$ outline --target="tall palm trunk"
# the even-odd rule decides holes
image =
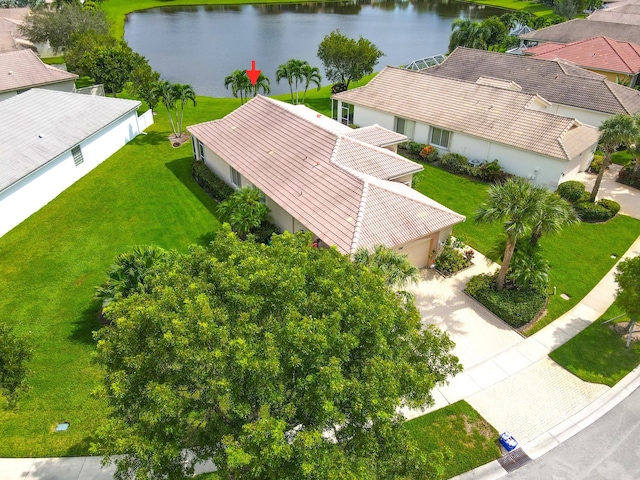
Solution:
[[[170,123],[173,133],[174,131],[174,136],[176,131],[175,125],[173,120],[173,116],[172,116],[170,107],[165,102],[165,107],[166,107]]]
[[[183,115],[184,111],[185,103],[184,101],[181,101],[180,117],[179,126],[178,137],[180,137],[182,133],[183,125]]]
[[[291,80],[289,80],[290,91],[291,99],[292,104],[295,104],[293,92],[293,85]]]
[[[504,288],[509,265],[513,254],[515,250],[516,241],[509,238],[507,238],[506,246],[502,263],[497,280],[496,287],[497,291],[502,291]]]
[[[605,171],[608,167],[610,163],[610,159],[612,152],[607,150],[603,159],[602,165],[599,172],[594,185],[593,189],[591,193],[590,200],[592,203],[595,202],[600,185]]]

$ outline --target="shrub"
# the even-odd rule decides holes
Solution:
[[[236,190],[214,174],[204,162],[196,160],[192,165],[192,175],[194,179],[203,189],[209,196],[220,202],[225,200],[231,196]]]
[[[640,188],[640,171],[634,172],[635,162],[631,162],[622,168],[619,173],[617,180],[619,182],[636,188]]]
[[[281,233],[278,227],[273,223],[268,220],[263,220],[259,227],[251,231],[255,241],[261,243],[266,244],[270,244],[271,238],[274,233],[279,234]]]
[[[425,145],[417,142],[409,141],[404,144],[405,149],[412,155],[416,155],[415,156],[419,155],[421,151],[425,148]]]
[[[338,83],[333,84],[331,88],[331,93],[334,94],[340,93],[347,90],[347,86],[346,84],[342,82],[338,82]]]
[[[449,236],[446,241],[444,246],[435,260],[435,268],[444,274],[451,275],[471,265],[471,261],[474,255],[473,249],[469,248],[465,249],[465,245],[460,241],[455,239],[451,236]]]
[[[437,148],[433,146],[429,145],[426,145],[420,152],[419,154],[424,160],[428,162],[432,162],[436,161],[439,157],[439,152]]]
[[[492,275],[484,274],[473,277],[467,284],[466,292],[504,321],[515,328],[521,327],[535,318],[545,306],[548,297],[545,291],[536,288],[506,289],[499,292],[495,289],[497,274]]]
[[[584,185],[578,181],[567,181],[559,185],[556,192],[558,195],[571,203],[575,204],[576,202],[580,202],[586,190]]]
[[[608,209],[611,213],[613,217],[614,216],[619,212],[621,207],[619,203],[609,199],[603,199],[599,201],[596,203]]]
[[[597,174],[599,173],[602,166],[603,159],[603,155],[594,155],[594,157],[592,161],[588,170],[593,173]]]
[[[501,183],[507,180],[511,175],[504,171],[499,164],[499,160],[495,159],[491,162],[486,162],[479,166],[474,168],[474,170],[478,170],[477,175],[473,175],[485,181],[493,183],[496,182],[500,182]]]
[[[440,162],[443,167],[447,170],[454,173],[467,173],[470,171],[470,167],[468,163],[468,158],[460,154],[454,153],[447,153],[441,157]]]
[[[587,201],[585,202],[581,202],[574,205],[577,214],[582,221],[589,222],[603,222],[612,218],[615,214],[605,206],[602,205],[601,201],[594,203]]]

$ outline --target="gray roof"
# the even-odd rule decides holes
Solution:
[[[79,76],[43,63],[37,55],[29,49],[24,50],[13,51],[0,54],[0,92],[12,91],[75,80]]]
[[[137,101],[85,95],[41,89],[33,89],[0,102],[0,132],[10,132],[3,141],[0,151],[0,192],[80,143],[106,126],[137,109],[141,103]]]
[[[365,86],[331,96],[344,102],[363,106],[411,120],[520,148],[563,160],[570,160],[596,144],[600,134],[596,128],[582,124],[574,119],[539,111],[550,103],[538,96],[506,89],[457,80],[394,67],[386,67]]]
[[[640,27],[634,25],[582,19],[574,19],[569,21],[551,26],[529,33],[520,36],[521,39],[543,42],[569,43],[598,36],[606,36],[619,41],[637,43],[640,36]]]
[[[519,85],[524,93],[538,94],[550,102],[610,114],[634,114],[640,112],[640,91],[607,81],[605,76],[583,69],[563,60],[544,60],[531,57],[458,47],[442,64],[423,71],[420,73],[472,82],[476,82],[483,77],[498,78],[507,81],[512,81]]]

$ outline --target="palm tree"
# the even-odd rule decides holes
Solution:
[[[559,232],[563,227],[579,223],[575,210],[571,204],[557,194],[542,187],[535,187],[541,189],[540,207],[532,220],[530,243],[533,247],[536,245],[543,234]]]
[[[506,276],[513,253],[515,249],[517,240],[523,236],[528,230],[529,226],[536,217],[541,203],[542,195],[539,189],[531,184],[524,178],[511,178],[504,183],[491,186],[488,191],[489,199],[477,211],[475,221],[479,223],[491,223],[499,221],[504,223],[504,232],[506,236],[506,245],[501,266],[496,284],[498,292],[504,289]]]
[[[174,96],[178,104],[179,105],[177,109],[179,113],[178,128],[176,134],[176,138],[180,137],[182,133],[183,121],[184,108],[186,103],[190,101],[193,103],[194,107],[196,106],[196,95],[193,89],[190,84],[186,84],[174,83],[173,86],[174,92]]]
[[[609,167],[611,156],[619,146],[625,144],[629,145],[640,136],[639,128],[635,120],[631,115],[623,114],[618,114],[604,121],[600,127],[601,134],[600,139],[600,148],[604,154],[602,164],[594,185],[590,198],[590,202],[595,202],[604,172]]]
[[[157,98],[161,100],[167,111],[167,112],[172,130],[175,135],[176,127],[173,117],[172,111],[175,107],[177,99],[175,96],[176,91],[175,90],[170,82],[165,80],[165,81],[156,82],[152,88],[153,95]]]
[[[383,245],[376,245],[372,253],[365,247],[358,248],[354,254],[353,259],[354,262],[368,267],[381,273],[388,287],[401,289],[412,283],[416,283],[419,279],[419,270],[409,262],[408,256]]]
[[[276,81],[278,84],[281,79],[286,79],[290,87],[291,101],[293,104],[297,103],[298,91],[298,81],[302,82],[303,77],[301,72],[303,65],[308,64],[304,61],[296,59],[289,59],[286,63],[279,65],[276,71]],[[296,99],[294,102],[293,88],[294,82],[295,84]]]
[[[254,86],[250,84],[250,90],[253,91],[254,98],[259,92],[261,89],[263,94],[269,94],[271,90],[270,89],[270,80],[266,77],[261,72]],[[245,73],[246,76],[246,70]]]
[[[491,29],[481,23],[465,19],[456,19],[452,24],[452,33],[450,37],[449,52],[451,52],[458,46],[486,50],[488,47],[488,41],[491,35]]]
[[[301,74],[305,82],[305,85],[302,102],[304,105],[305,101],[306,95],[308,89],[311,84],[315,84],[318,90],[320,89],[320,83],[322,80],[319,69],[316,67],[312,67],[307,63],[305,62],[301,69]]]
[[[241,99],[241,104],[244,104],[247,94],[251,91],[252,87],[250,80],[246,73],[246,70],[236,70],[224,78],[224,84],[227,89],[231,88],[233,96]]]

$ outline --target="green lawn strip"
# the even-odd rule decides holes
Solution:
[[[551,295],[549,302],[547,315],[536,323],[525,335],[530,335],[538,331],[569,310],[585,297],[614,265],[640,235],[640,221],[625,215],[619,215],[607,222],[599,224],[583,223],[567,228],[558,234],[543,237],[540,241],[544,257],[549,261],[551,268],[549,276],[550,288],[556,287],[556,295]],[[560,296],[561,292],[567,294],[571,299],[563,300]],[[616,254],[617,258],[611,258],[611,254]]]
[[[407,422],[406,427],[413,438],[424,452],[442,451],[447,450],[452,454],[446,461],[444,478],[450,478],[490,462],[500,457],[500,451],[497,445],[498,432],[487,422],[465,401],[460,401],[446,407],[416,418]]]
[[[60,56],[55,56],[57,57],[53,57],[41,58],[42,62],[49,65],[53,65],[64,64],[65,62],[64,57]]]
[[[622,165],[623,166],[627,164],[633,159],[633,155],[628,151],[626,150],[622,150],[624,151],[619,151],[615,153],[611,156],[611,162],[614,164]]]
[[[275,4],[300,3],[300,0],[105,0],[101,7],[113,24],[113,32],[119,38],[124,37],[124,27],[126,15],[135,11],[143,10],[160,7],[177,7],[207,5],[237,5],[260,4]],[[323,2],[330,1],[341,1],[339,0],[322,0]],[[313,0],[310,0],[308,3],[317,3]]]
[[[624,348],[627,341],[610,328],[611,323],[603,325],[605,321],[612,319],[624,313],[615,302],[598,320],[559,348],[550,353],[550,357],[557,363],[584,381],[604,384],[612,387],[632,370],[640,364],[640,342],[632,343],[629,349]],[[615,322],[628,322],[629,318],[625,316]]]
[[[94,344],[90,333],[99,327],[96,315],[99,306],[92,297],[95,286],[105,280],[104,274],[117,254],[137,244],[152,244],[184,250],[192,243],[205,242],[219,225],[213,214],[214,202],[191,180],[190,169],[192,158],[190,144],[175,149],[169,144],[167,122],[158,115],[148,134],[139,136],[35,214],[0,239],[0,317],[14,326],[19,334],[31,331],[35,352],[28,381],[32,389],[22,397],[17,410],[0,410],[0,457],[85,455],[92,434],[107,414],[106,402],[92,397],[91,393],[99,384],[101,372],[91,361]],[[188,108],[185,123],[194,123],[225,114],[237,106],[230,100],[200,99],[203,109]],[[56,423],[69,421],[71,425],[66,433],[54,433]]]
[[[479,1],[467,2],[476,4],[485,5],[501,8],[508,10],[524,11],[540,17],[552,15],[554,14],[553,9],[546,5],[534,2],[518,0],[477,0]]]

